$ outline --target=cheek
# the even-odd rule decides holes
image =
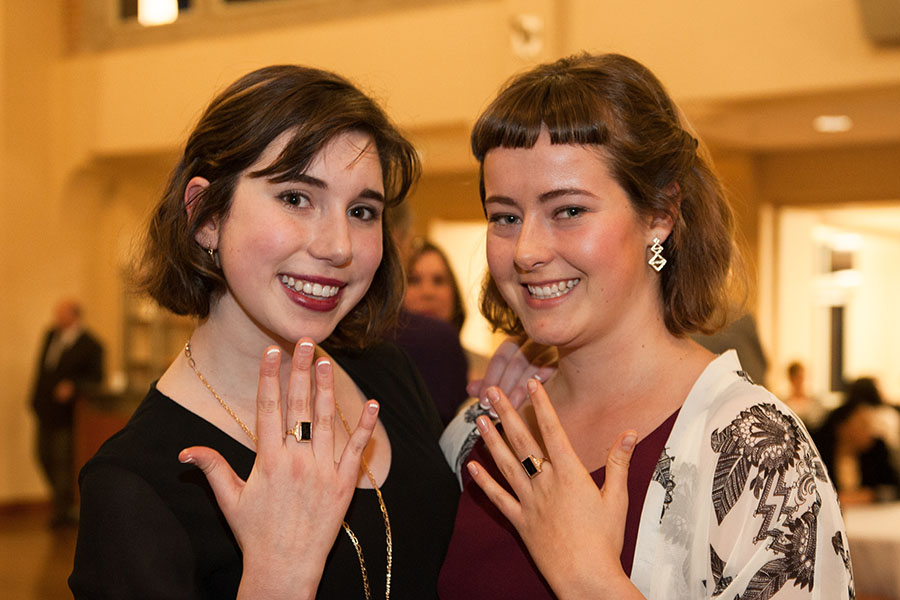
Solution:
[[[510,271],[514,269],[514,262],[513,264],[515,245],[507,239],[498,236],[494,236],[489,233],[486,239],[486,257],[488,266],[490,271],[494,276],[495,280],[498,280]]]

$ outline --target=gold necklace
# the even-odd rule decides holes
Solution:
[[[361,456],[361,467],[366,474],[376,494],[385,525],[386,545],[386,569],[385,600],[389,600],[390,595],[392,564],[392,538],[389,518],[381,492],[372,473],[365,459]],[[247,425],[243,422],[217,393],[198,369],[191,353],[190,340],[185,343],[184,352],[190,367],[223,408],[237,423],[256,445],[257,437]],[[344,519],[342,526],[350,539],[356,551],[360,565],[366,599],[370,600],[371,594],[363,552],[358,539]],[[335,398],[335,407],[349,437],[351,433],[350,428],[339,405]]]

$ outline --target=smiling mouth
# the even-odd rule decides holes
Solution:
[[[575,287],[580,281],[579,277],[574,279],[564,280],[548,285],[540,286],[526,285],[529,293],[534,298],[542,300],[556,298],[565,295]]]
[[[328,299],[336,296],[340,289],[338,286],[332,286],[296,279],[286,275],[281,276],[282,283],[290,289],[294,291],[316,299]]]

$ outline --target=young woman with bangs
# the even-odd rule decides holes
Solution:
[[[441,440],[446,454],[460,472],[463,490],[450,547],[439,581],[440,598],[672,598],[853,598],[853,587],[846,536],[834,490],[803,424],[783,403],[747,377],[734,350],[716,356],[689,339],[689,332],[713,330],[723,323],[729,284],[741,274],[736,268],[732,212],[710,162],[655,75],[633,59],[614,55],[576,56],[539,66],[511,80],[476,122],[472,137],[473,152],[481,164],[481,197],[487,220],[488,275],[481,308],[494,327],[558,349],[558,371],[545,383],[530,381],[527,401],[516,410],[500,390],[490,387],[485,398],[500,417],[496,422],[478,405],[457,416]]]

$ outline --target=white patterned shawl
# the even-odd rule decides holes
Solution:
[[[846,535],[836,494],[806,429],[790,409],[763,387],[754,385],[742,370],[735,351],[727,351],[710,363],[695,383],[679,413],[659,461],[645,499],[636,544],[631,580],[649,600],[718,599],[728,600],[851,599],[855,597]],[[473,419],[483,412],[476,403],[459,413],[440,439],[446,458],[459,477],[464,460],[478,436]]]

